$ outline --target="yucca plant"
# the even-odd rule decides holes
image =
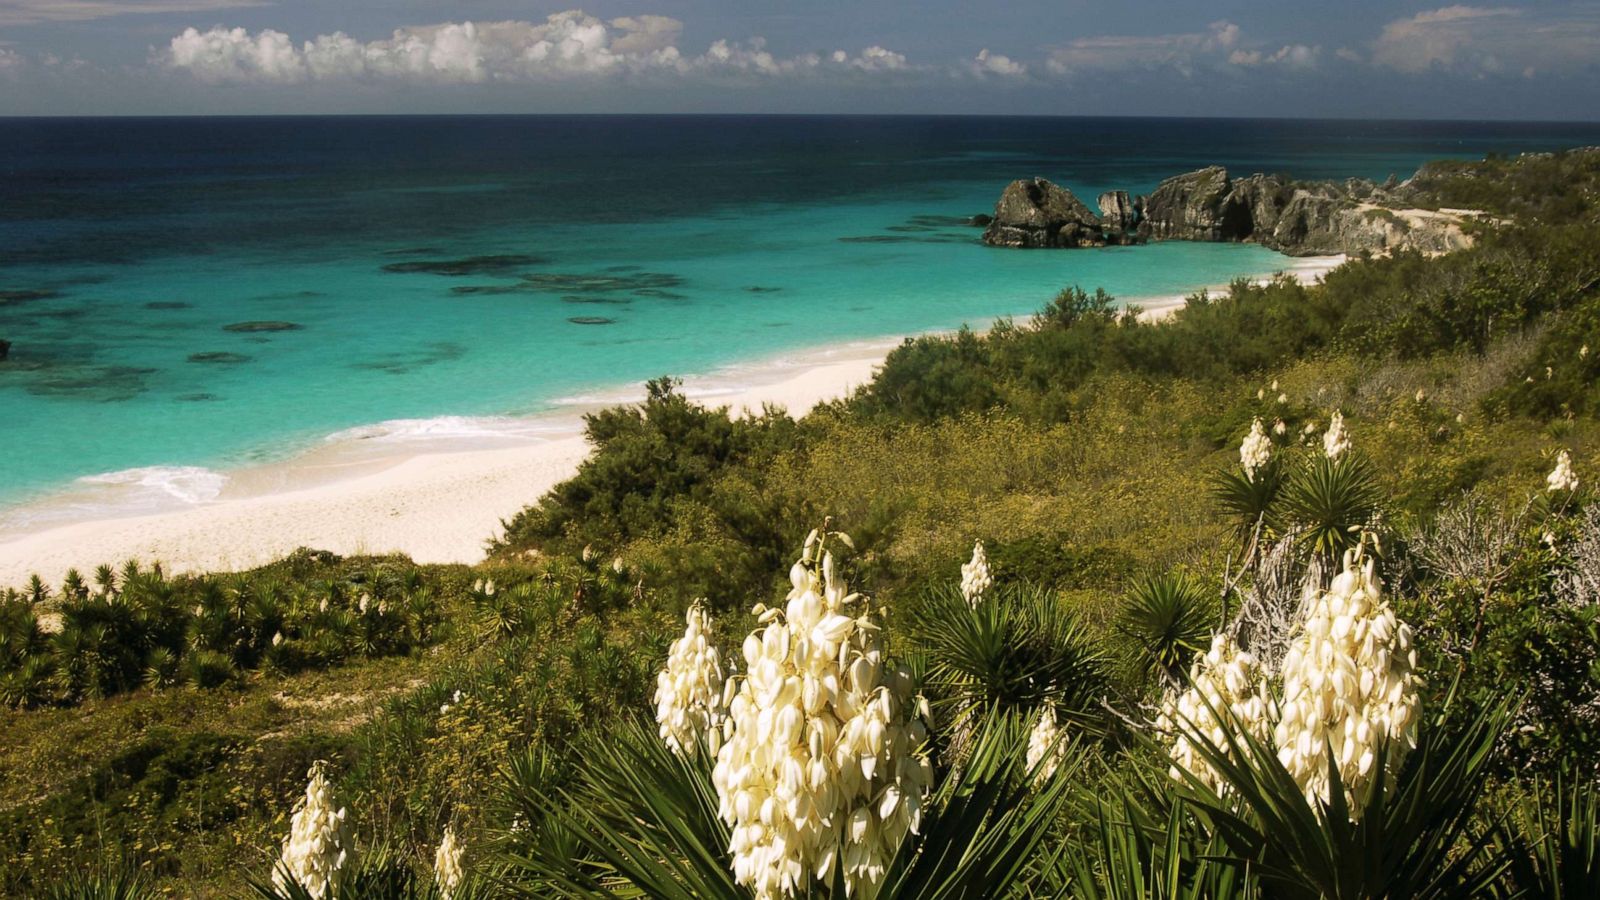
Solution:
[[[1354,452],[1345,452],[1336,459],[1319,456],[1313,457],[1306,468],[1295,473],[1284,488],[1284,517],[1298,529],[1302,547],[1328,568],[1347,550],[1357,545],[1362,531],[1370,529],[1375,521],[1382,496],[1375,472],[1365,458]]]
[[[1228,847],[1227,858],[1255,873],[1266,895],[1285,900],[1460,900],[1484,896],[1506,868],[1505,855],[1472,834],[1474,810],[1485,788],[1496,744],[1512,720],[1513,703],[1503,702],[1485,707],[1465,725],[1449,725],[1448,709],[1421,729],[1417,745],[1397,771],[1372,779],[1360,801],[1361,814],[1354,822],[1332,749],[1328,747],[1330,784],[1326,801],[1309,800],[1271,747],[1248,733],[1226,710],[1216,711],[1225,737],[1220,744],[1204,733],[1188,728],[1188,740],[1227,785],[1220,793],[1187,772],[1165,795],[1184,799]]]
[[[42,900],[153,900],[164,895],[156,891],[148,879],[132,865],[125,865],[109,871],[83,872],[69,874],[62,880],[45,888],[41,896]]]
[[[1600,791],[1592,777],[1563,775],[1552,785],[1537,782],[1527,796],[1522,797],[1507,820],[1494,832],[1497,845],[1510,864],[1499,897],[1533,900],[1574,900],[1600,897]]]
[[[1234,865],[1225,858],[1227,848],[1217,836],[1200,834],[1187,807],[1181,800],[1172,804],[1165,820],[1152,822],[1126,793],[1117,802],[1094,797],[1095,814],[1088,832],[1068,842],[1065,867],[1068,884],[1060,893],[1082,900],[1255,900],[1261,892],[1246,868]]]
[[[1222,509],[1247,557],[1253,556],[1256,546],[1283,533],[1282,504],[1278,503],[1286,481],[1280,457],[1275,456],[1250,473],[1238,468],[1225,469],[1214,475],[1211,484],[1212,496]]]
[[[652,725],[629,719],[585,748],[585,768],[575,786],[558,789],[536,784],[519,787],[546,837],[536,836],[530,852],[512,858],[505,888],[519,896],[550,898],[650,897],[660,900],[746,900],[753,895],[734,881],[728,829],[717,815],[718,803],[707,753],[681,758],[659,740]],[[1048,839],[1067,799],[1076,766],[1065,765],[1036,785],[1026,777],[1023,762],[1024,726],[1014,717],[990,716],[982,725],[968,763],[935,790],[918,833],[903,844],[873,895],[879,900],[1024,897],[1041,871],[1056,866],[1062,847]],[[838,868],[833,884],[810,884],[804,897],[844,899],[846,891]],[[562,844],[567,852],[550,852],[552,841]]]
[[[932,695],[938,720],[967,733],[990,711],[1034,717],[1041,706],[1051,704],[1070,718],[1085,719],[1107,685],[1106,658],[1081,626],[1074,611],[1053,592],[1030,585],[996,588],[973,608],[954,586],[932,589],[913,613],[909,641],[926,665],[926,683]]]
[[[1194,654],[1204,652],[1209,644],[1217,615],[1216,604],[1204,586],[1184,572],[1172,571],[1150,576],[1137,583],[1131,591],[1118,623],[1119,630],[1140,646],[1144,652],[1141,661],[1144,672],[1157,674],[1170,684],[1181,680]]]

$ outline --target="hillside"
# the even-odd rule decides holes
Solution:
[[[642,405],[596,412],[586,422],[594,453],[575,476],[515,516],[483,565],[444,567],[306,552],[254,572],[175,577],[112,566],[65,585],[14,586],[0,609],[0,894],[38,897],[87,873],[141,880],[164,896],[231,896],[268,879],[312,763],[324,759],[360,859],[348,896],[414,896],[431,890],[436,849],[447,828],[464,845],[468,882],[455,896],[737,896],[727,818],[777,831],[771,810],[719,811],[708,755],[674,756],[655,740],[656,677],[701,597],[705,643],[751,684],[764,662],[799,665],[787,638],[744,636],[775,621],[869,669],[880,689],[856,698],[854,662],[806,710],[887,708],[859,750],[891,773],[838,779],[837,808],[870,810],[869,848],[827,870],[855,886],[878,864],[886,896],[1055,896],[1364,897],[1547,896],[1556,872],[1592,868],[1600,723],[1600,433],[1600,150],[1427,166],[1406,195],[1420,208],[1484,210],[1470,247],[1434,257],[1411,251],[1353,259],[1318,285],[1237,283],[1151,322],[1089,286],[1068,286],[1029,320],[903,343],[868,388],[797,421],[779,413],[739,421],[693,404],[661,378]],[[1309,721],[1323,677],[1294,669],[1305,634],[1339,648],[1352,628],[1371,639],[1348,652],[1378,668],[1383,715],[1328,687],[1366,723],[1330,787],[1320,745],[1277,754]],[[759,690],[752,687],[729,746],[759,763]],[[777,620],[751,610],[783,606],[792,586],[847,621],[790,605]],[[871,596],[865,604],[833,595],[834,577]],[[1356,611],[1316,618],[1328,596]],[[985,566],[962,575],[978,540]],[[1131,890],[1142,875],[1170,890]]]

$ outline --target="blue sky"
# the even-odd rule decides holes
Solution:
[[[1015,2],[840,0],[595,0],[576,6],[558,2],[375,0],[0,0],[0,115],[354,112],[791,112],[1334,116],[1593,120],[1600,117],[1600,2],[1542,2],[1490,5],[1424,3],[1158,0]]]

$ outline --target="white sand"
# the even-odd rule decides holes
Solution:
[[[589,451],[577,415],[549,416],[549,435],[494,448],[425,452],[374,442],[353,441],[313,451],[301,459],[233,474],[230,485],[215,501],[152,514],[73,522],[0,536],[0,586],[21,586],[33,573],[56,585],[71,567],[87,572],[100,563],[161,562],[167,572],[238,570],[264,564],[304,546],[341,554],[401,552],[422,563],[478,562],[505,520],[572,475]],[[729,375],[687,381],[684,393],[712,406],[729,406],[735,415],[755,412],[772,403],[798,416],[867,382],[895,342],[831,349],[785,369],[757,368],[756,373],[781,373],[781,379],[751,387],[726,387]],[[1311,282],[1344,260],[1341,256],[1298,260],[1286,271]],[[1165,316],[1184,302],[1182,296],[1141,302],[1146,317]],[[641,392],[596,399],[598,406],[641,399]]]

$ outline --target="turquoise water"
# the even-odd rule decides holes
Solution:
[[[1147,191],[1159,178],[1209,161],[1198,148],[1144,154],[1057,155],[1034,128],[1015,123],[978,130],[902,125],[899,132],[847,119],[790,131],[768,119],[738,141],[710,144],[706,122],[638,121],[622,136],[570,135],[559,153],[545,131],[498,143],[370,143],[372,123],[318,124],[307,134],[273,132],[276,146],[261,147],[260,124],[180,122],[129,133],[131,150],[110,150],[79,132],[31,134],[33,153],[10,163],[9,212],[1,213],[0,336],[14,343],[10,362],[0,363],[0,411],[8,448],[0,474],[0,505],[13,507],[84,479],[148,484],[175,501],[213,497],[228,468],[281,458],[359,426],[406,418],[416,430],[455,433],[462,417],[533,414],[610,387],[664,374],[696,374],[830,343],[942,329],[1035,310],[1065,285],[1101,286],[1122,298],[1164,297],[1283,267],[1291,261],[1257,246],[1178,244],[1072,252],[1019,252],[984,248],[963,218],[988,209],[1008,178],[1045,173],[1090,199],[1113,186]],[[1372,147],[1328,148],[1326,140],[1271,132],[1256,151],[1241,143],[1211,156],[1242,169],[1299,166],[1305,176],[1403,174],[1424,157],[1567,139],[1567,134],[1490,135],[1468,148],[1449,136],[1386,135]],[[464,275],[384,269],[452,261],[471,270]],[[294,330],[227,331],[242,322],[291,322]],[[429,128],[482,128],[448,119]],[[195,151],[184,131],[212,143]],[[500,254],[498,263],[458,261]]]

